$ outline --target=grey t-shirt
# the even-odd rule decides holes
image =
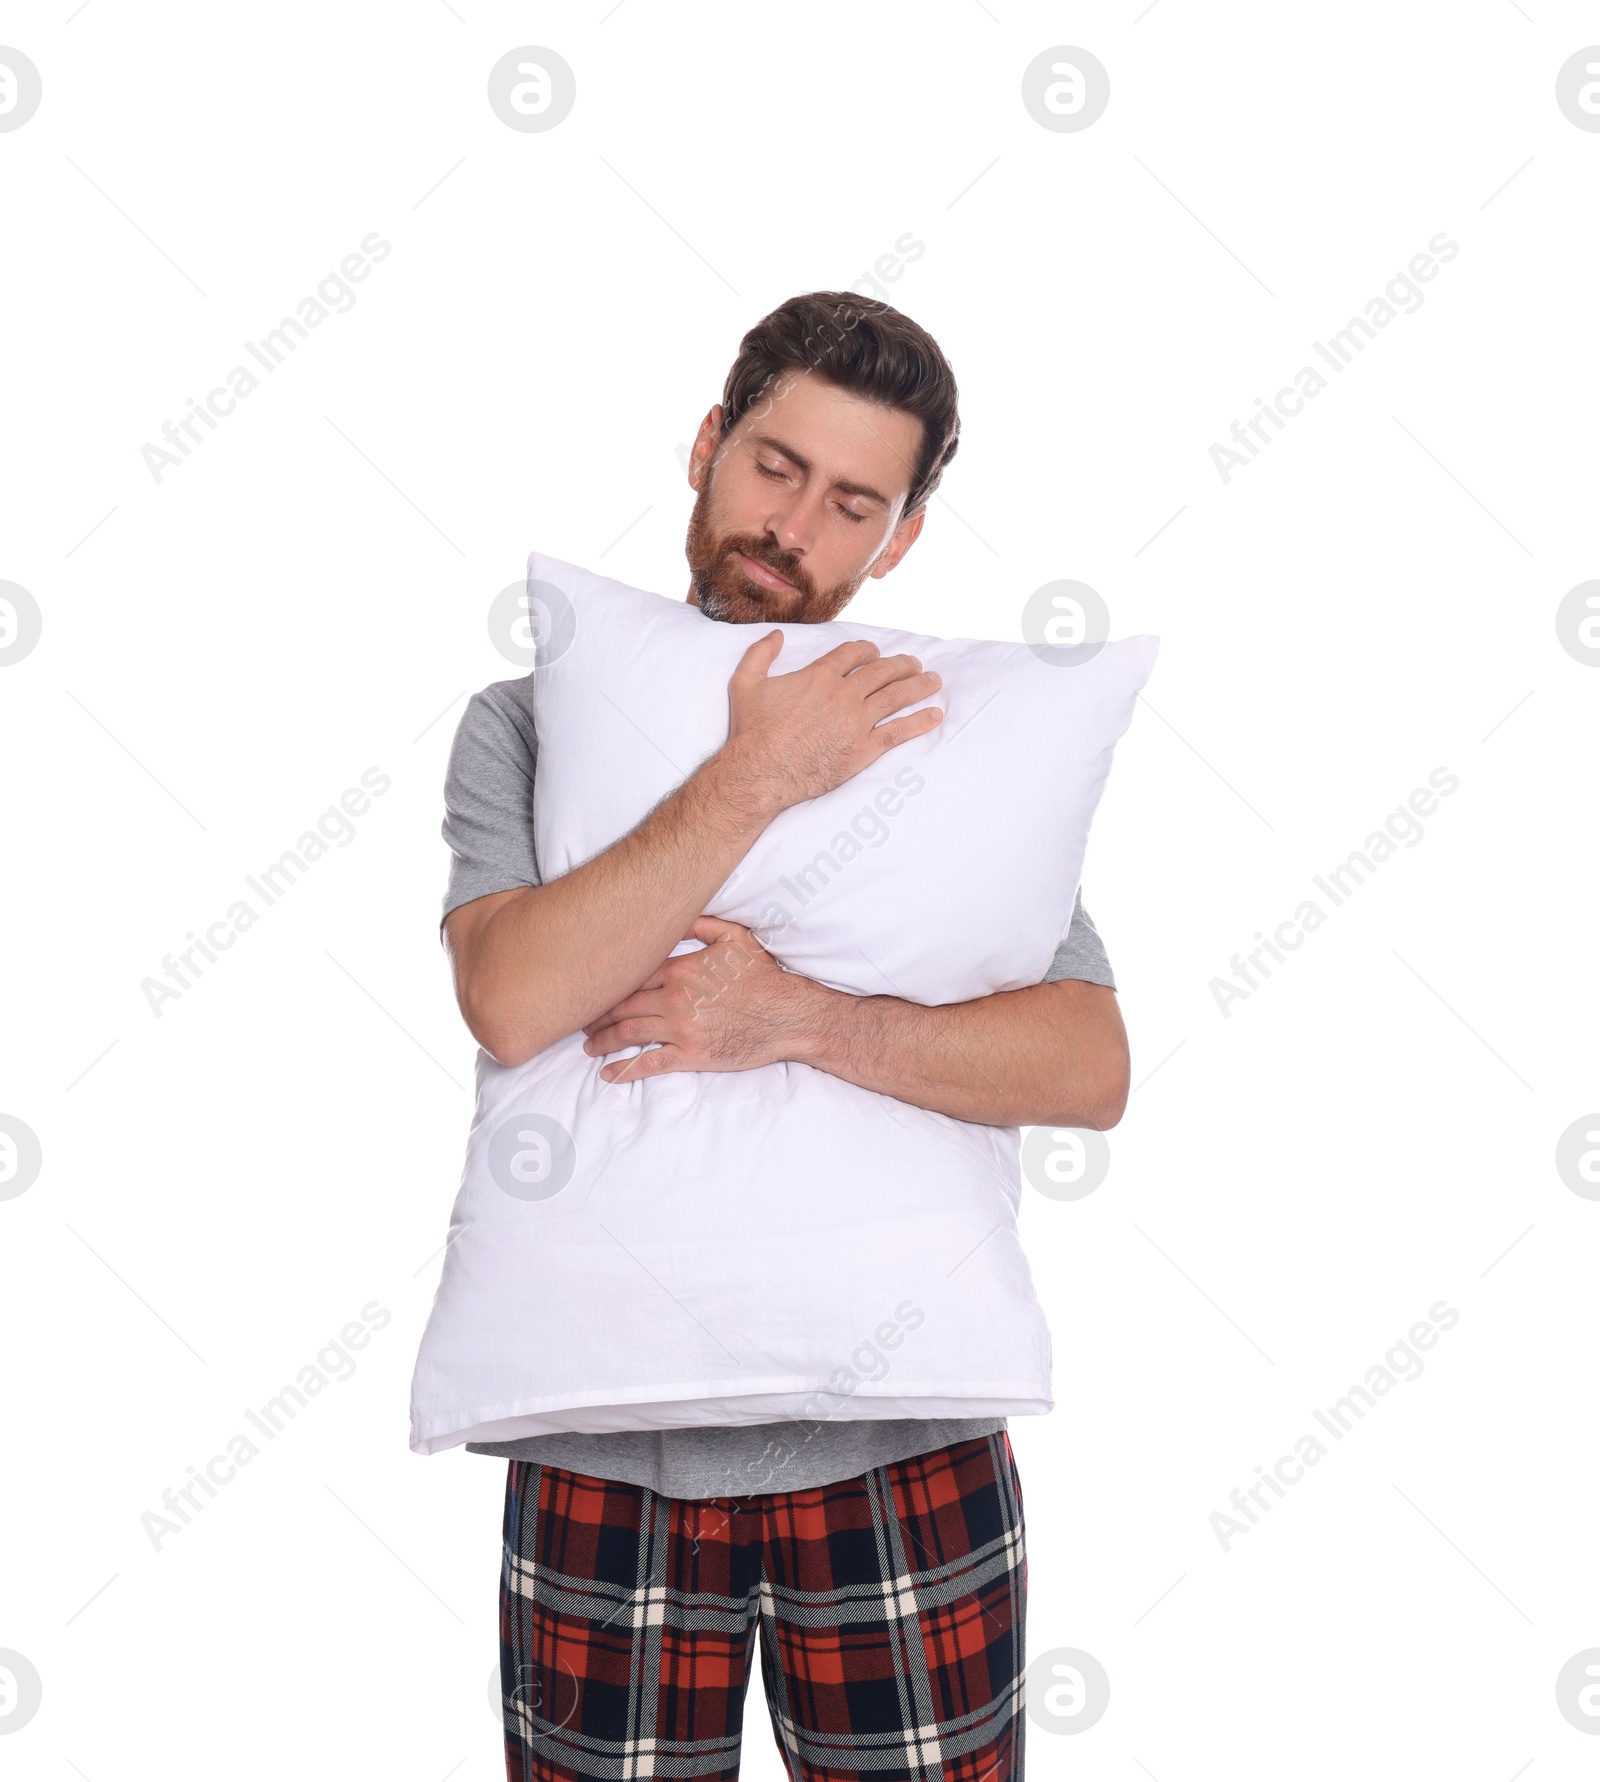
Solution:
[[[544,1435],[499,1442],[465,1444],[469,1452],[540,1462],[644,1487],[671,1497],[708,1498],[803,1489],[851,1478],[880,1465],[1006,1428],[1005,1419],[823,1419],[736,1426]],[[530,676],[489,685],[470,700],[457,729],[447,770],[443,835],[452,852],[442,918],[465,903],[493,893],[541,883],[533,841],[533,790],[537,748]],[[1081,979],[1116,988],[1109,960],[1079,897],[1045,980]]]

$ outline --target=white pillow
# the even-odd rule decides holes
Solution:
[[[413,1378],[411,1447],[417,1452],[532,1434],[767,1422],[790,1418],[996,1417],[1051,1409],[1051,1344],[1016,1231],[1019,1132],[932,1113],[796,1063],[608,1085],[574,1033],[516,1068],[477,1055],[477,1106],[443,1269]],[[885,655],[910,652],[941,675],[944,721],[827,794],[781,813],[709,904],[709,913],[747,925],[783,965],[840,990],[941,1005],[1040,982],[1071,919],[1091,819],[1159,643],[1149,635],[1044,657],[1025,644],[935,639],[841,620],[788,626],[775,674],[802,667],[846,639],[870,638]],[[727,738],[727,682],[744,650],[770,627],[716,623],[689,606],[533,553],[527,571],[542,660],[531,678],[539,748],[533,805],[537,860],[546,881],[581,864],[625,834]]]

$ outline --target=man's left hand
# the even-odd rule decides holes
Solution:
[[[890,995],[849,995],[782,968],[742,925],[702,915],[689,933],[703,948],[667,959],[642,987],[585,1028],[585,1051],[596,1058],[639,1044],[651,1049],[601,1067],[603,1081],[620,1084],[678,1071],[740,1071],[779,1061],[802,1063],[855,1085],[960,1120],[1001,1126],[1048,1125],[1106,1130],[1120,1120],[1129,1091],[1130,1056],[1116,993],[1111,987],[1074,979],[1044,982],[948,1005],[921,1005]]]
[[[641,988],[585,1027],[585,1053],[598,1057],[639,1044],[651,1048],[630,1059],[609,1063],[599,1072],[604,1082],[621,1083],[678,1071],[737,1071],[795,1057],[808,1022],[817,1019],[828,991],[803,976],[785,971],[744,926],[704,915],[695,922],[688,937],[705,943],[698,951],[669,957]]]

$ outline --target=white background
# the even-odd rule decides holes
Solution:
[[[1035,1777],[1591,1777],[1600,1749],[1556,1710],[1557,1670],[1600,1639],[1594,1429],[1600,1209],[1557,1175],[1557,1137],[1600,1104],[1592,1010],[1597,672],[1559,647],[1555,606],[1595,568],[1595,210],[1600,144],[1556,107],[1557,68],[1600,35],[1600,6],[1555,0],[1299,5],[945,0],[826,9],[465,0],[244,8],[55,0],[0,7],[0,34],[42,71],[38,115],[0,140],[5,355],[0,573],[38,601],[43,641],[0,677],[7,905],[0,1108],[39,1134],[40,1179],[0,1208],[5,1453],[0,1642],[38,1667],[44,1706],[0,1751],[20,1779],[371,1774],[429,1782],[503,1774],[490,1706],[504,1465],[407,1451],[406,1391],[461,1163],[473,1056],[437,941],[442,770],[464,696],[519,672],[490,646],[485,612],[533,548],[678,594],[689,496],[678,461],[749,324],[795,291],[848,286],[908,231],[926,247],[889,293],[943,343],[962,385],[963,441],[919,545],[851,616],[934,633],[1016,637],[1022,602],[1050,578],[1089,581],[1124,634],[1164,640],[1092,836],[1083,893],[1117,973],[1137,1082],[1102,1188],[1075,1203],[1026,1192],[1023,1229],[1056,1343],[1056,1411],[1013,1423],[1030,1533],[1029,1654],[1086,1649],[1110,1674],[1110,1710],[1079,1737],[1027,1732]],[[1224,484],[1207,453],[1442,230],[1460,254],[1257,459]],[[159,1019],[139,987],[372,766],[393,783],[328,856]],[[158,484],[139,455],[372,230],[393,246],[356,295]],[[158,1553],[140,1523],[371,1300],[393,1317],[334,1385]],[[1441,1298],[1460,1322],[1329,1456],[1226,1553],[1208,1523]],[[1222,1016],[1210,985],[1441,765],[1461,786],[1260,990]],[[571,116],[543,134],[507,129],[485,100],[489,67],[525,43],[558,50],[578,79]],[[1056,44],[1089,48],[1110,71],[1110,106],[1083,132],[1046,131],[1021,104],[1023,68]],[[745,1773],[781,1775],[753,1679]]]

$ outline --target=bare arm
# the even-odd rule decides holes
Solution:
[[[1115,991],[1105,986],[1068,978],[931,1009],[888,996],[853,997],[822,988],[811,1021],[793,1049],[799,1060],[869,1089],[967,1121],[1001,1125],[1053,1125],[1109,1129],[1123,1117],[1129,1086],[1129,1052]]]
[[[668,953],[767,825],[720,757],[714,757],[615,845],[573,871],[546,883],[484,896],[451,912],[444,925],[461,1013],[474,1037],[500,1064],[520,1064],[568,1033],[643,979]]]
[[[743,926],[703,917],[691,930],[703,950],[667,959],[639,990],[587,1026],[586,1050],[597,1056],[640,1044],[653,1049],[602,1067],[607,1082],[631,1081],[676,1070],[739,1070],[781,1060],[805,1063],[874,1091],[963,1120],[996,1125],[1056,1125],[1108,1129],[1123,1116],[1129,1085],[1129,1046],[1114,990],[1072,978],[931,1008],[890,996],[852,996],[783,969]]]
[[[627,835],[588,862],[549,882],[481,897],[453,911],[444,924],[459,1006],[473,1036],[500,1064],[517,1065],[586,1024],[644,981],[678,942],[773,818],[784,808],[832,789],[898,743],[930,731],[943,715],[935,707],[883,722],[936,691],[940,680],[907,656],[885,658],[867,641],[847,643],[793,674],[768,674],[783,642],[776,630],[751,645],[731,680],[729,741]]]

